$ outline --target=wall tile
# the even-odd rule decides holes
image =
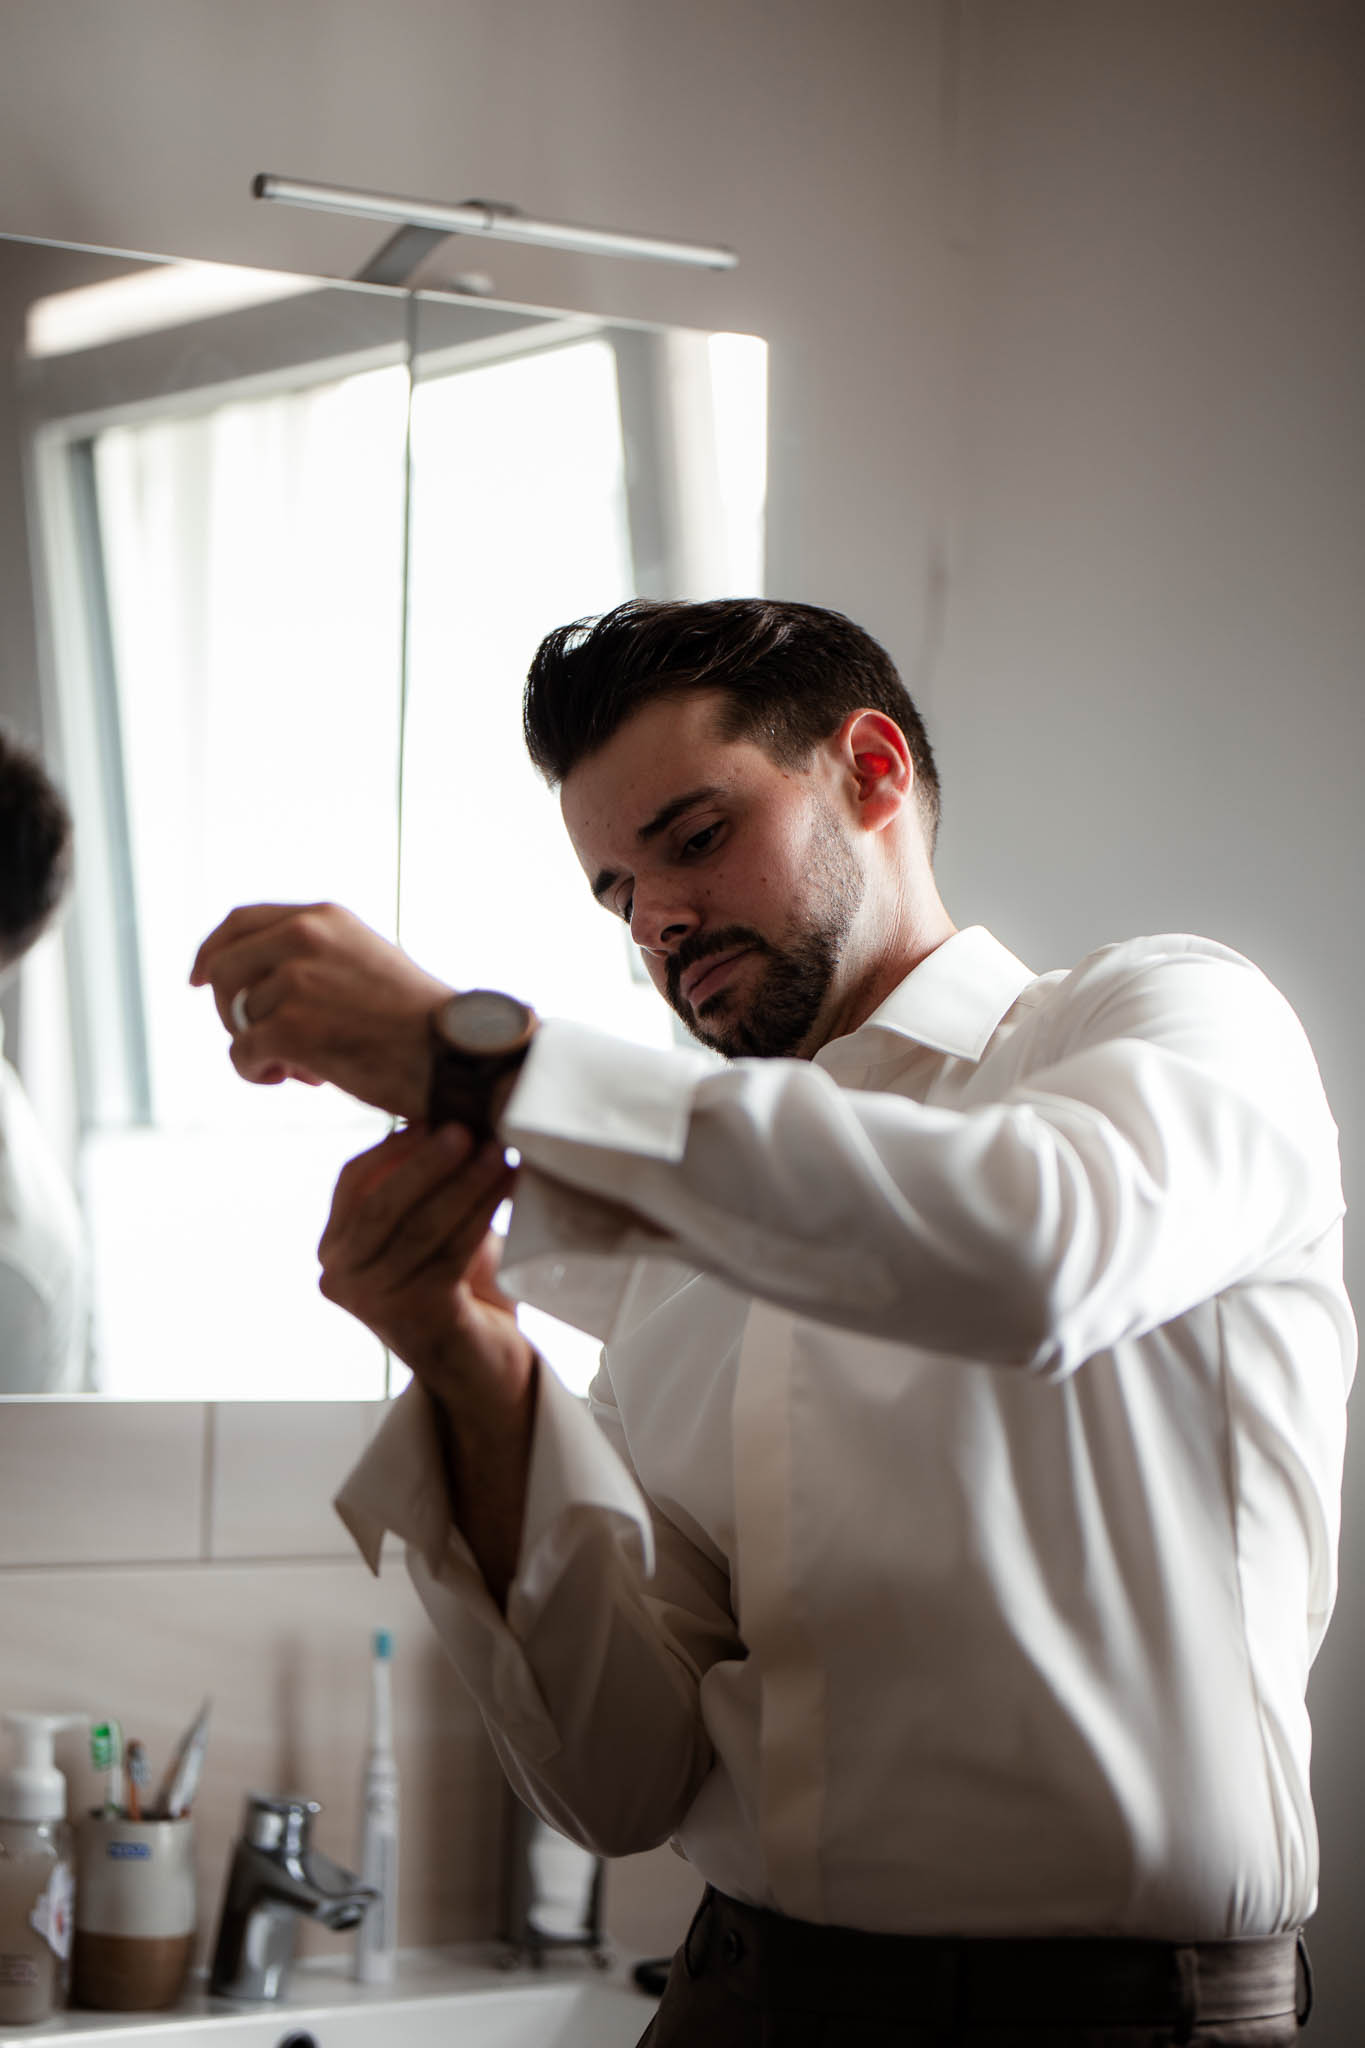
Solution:
[[[160,1403],[127,1404],[86,1398],[0,1402],[0,1569],[17,1565],[192,1560],[202,1552],[206,1408],[202,1404]]]
[[[384,1401],[369,1402],[220,1404],[213,1410],[208,1554],[215,1559],[259,1557],[355,1556],[354,1544],[331,1507],[331,1499],[387,1410]]]
[[[383,1404],[110,1404],[89,1400],[0,1404],[0,1702],[113,1716],[147,1745],[155,1782],[205,1696],[213,1702],[208,1764],[195,1812],[200,1895],[200,1962],[210,1955],[229,1857],[247,1791],[301,1792],[322,1802],[316,1838],[341,1863],[355,1863],[368,1706],[368,1641],[375,1626],[394,1631],[395,1742],[403,1794],[399,1940],[410,1946],[492,1937],[498,1929],[507,1792],[477,1711],[437,1644],[391,1540],[378,1582],[364,1568],[330,1507],[331,1496],[383,1415]],[[669,1953],[686,1930],[700,1882],[669,1850],[618,1861],[609,1872],[604,1916],[610,1937],[625,1953]],[[74,1817],[102,1796],[84,1738],[71,1732],[58,1745]],[[299,1954],[334,1952],[342,1938],[303,1924]]]
[[[146,1742],[155,1782],[205,1695],[213,1700],[206,1774],[195,1806],[202,1956],[211,1948],[232,1844],[247,1791],[304,1794],[323,1803],[314,1827],[320,1848],[352,1868],[358,1849],[361,1777],[367,1736],[369,1638],[377,1625],[393,1630],[395,1745],[402,1791],[400,1939],[404,1946],[487,1938],[496,1932],[506,1791],[476,1709],[432,1635],[400,1560],[387,1560],[379,1581],[355,1562],[175,1568],[0,1572],[0,1639],[5,1703],[81,1711],[120,1719],[126,1736]],[[82,1739],[71,1733],[59,1743],[74,1815],[94,1804],[101,1791]],[[335,1951],[345,1939],[304,1924],[299,1953]]]

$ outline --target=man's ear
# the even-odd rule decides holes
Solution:
[[[859,822],[865,830],[884,830],[913,799],[915,774],[907,743],[899,726],[887,715],[872,709],[850,714],[835,739],[847,775]]]

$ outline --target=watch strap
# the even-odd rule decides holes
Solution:
[[[457,1051],[433,1028],[431,1034],[431,1060],[426,1119],[430,1128],[456,1121],[469,1128],[478,1143],[494,1135],[491,1113],[491,1098],[498,1082],[522,1066],[529,1046],[523,1045],[505,1053],[478,1055]]]

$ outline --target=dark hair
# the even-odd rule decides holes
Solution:
[[[72,863],[72,821],[65,801],[36,756],[0,730],[0,969],[10,966],[38,938],[61,903],[70,878]]]
[[[604,745],[636,710],[655,699],[711,689],[729,697],[723,728],[726,738],[756,741],[783,767],[804,768],[815,748],[854,711],[870,707],[894,719],[907,739],[927,843],[933,851],[939,812],[939,783],[933,753],[919,714],[889,656],[876,641],[840,613],[804,604],[756,599],[726,599],[694,603],[634,599],[595,619],[582,619],[557,629],[543,639],[527,677],[523,710],[524,735],[532,761],[551,786],[562,782],[578,763]]]

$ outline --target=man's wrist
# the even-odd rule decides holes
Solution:
[[[425,1381],[444,1476],[450,1519],[469,1543],[492,1597],[503,1611],[518,1562],[539,1382],[540,1358],[529,1346],[526,1379],[512,1399],[484,1404],[461,1399],[449,1383]]]
[[[516,1432],[533,1398],[539,1362],[535,1349],[520,1330],[514,1328],[497,1364],[487,1363],[483,1370],[471,1371],[467,1350],[457,1338],[435,1340],[426,1356],[413,1365],[413,1372],[422,1381],[448,1428],[464,1441],[486,1444]]]
[[[431,1085],[432,1053],[429,1013],[425,1012],[416,1022],[399,1054],[395,1075],[393,1112],[408,1122],[419,1122],[427,1117]]]

